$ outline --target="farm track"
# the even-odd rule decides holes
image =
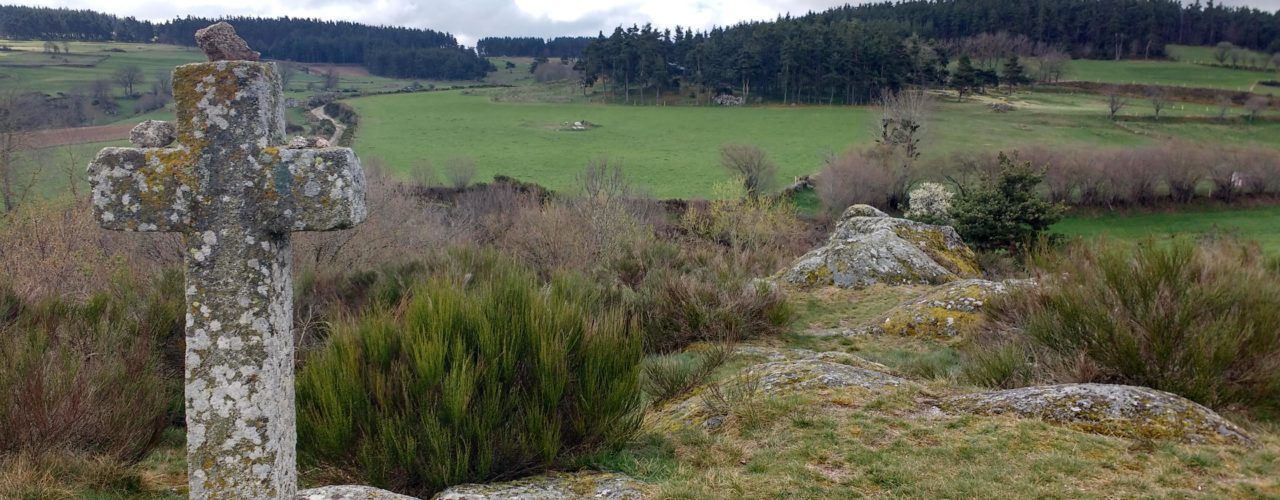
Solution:
[[[127,122],[109,125],[42,130],[27,133],[23,135],[23,141],[33,149],[42,149],[60,146],[112,141],[127,139],[135,124]]]

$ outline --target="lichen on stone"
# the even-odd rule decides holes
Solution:
[[[1177,395],[1144,387],[1102,384],[1066,384],[1032,387],[952,397],[943,401],[942,408],[951,413],[968,413],[986,415],[1006,414],[1039,419],[1086,432],[1130,438],[1172,440],[1193,443],[1218,443],[1252,445],[1256,442],[1240,428],[1209,409]]]
[[[807,287],[832,285],[843,288],[861,288],[880,283],[895,285],[918,284],[938,284],[979,275],[979,269],[973,253],[951,227],[934,226],[913,221],[872,214],[865,209],[855,206],[846,211],[825,245],[807,253],[781,273],[780,279],[787,283]]]

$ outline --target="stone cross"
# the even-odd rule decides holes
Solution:
[[[290,234],[295,231],[326,231],[351,227],[366,218],[364,177],[356,155],[348,148],[285,149],[281,80],[273,63],[226,60],[179,66],[172,75],[177,117],[176,146],[162,147],[169,139],[138,141],[140,148],[104,148],[89,167],[94,212],[103,227],[110,230],[179,232],[185,239],[186,311],[185,394],[190,498],[293,499],[297,488]]]

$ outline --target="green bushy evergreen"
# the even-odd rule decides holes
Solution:
[[[579,454],[624,441],[638,427],[642,402],[638,381],[643,342],[622,310],[604,307],[581,279],[559,278],[544,286],[531,271],[507,261],[482,258],[489,270],[475,275],[442,269],[417,276],[397,304],[375,303],[361,317],[335,325],[326,345],[310,357],[297,382],[299,451],[304,463],[339,468],[367,483],[424,496],[453,484],[492,480],[549,468]]]

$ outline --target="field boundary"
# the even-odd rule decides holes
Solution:
[[[1152,89],[1160,89],[1169,100],[1201,104],[1215,104],[1220,97],[1225,97],[1237,105],[1242,105],[1253,97],[1274,97],[1271,95],[1245,91],[1239,91],[1194,87],[1171,86],[1167,85],[1110,83],[1086,81],[1061,81],[1050,84],[1037,85],[1036,90],[1045,91],[1083,91],[1096,94],[1103,94],[1114,91],[1126,96],[1144,98],[1149,96]],[[1269,108],[1280,108],[1280,100],[1272,99]]]

